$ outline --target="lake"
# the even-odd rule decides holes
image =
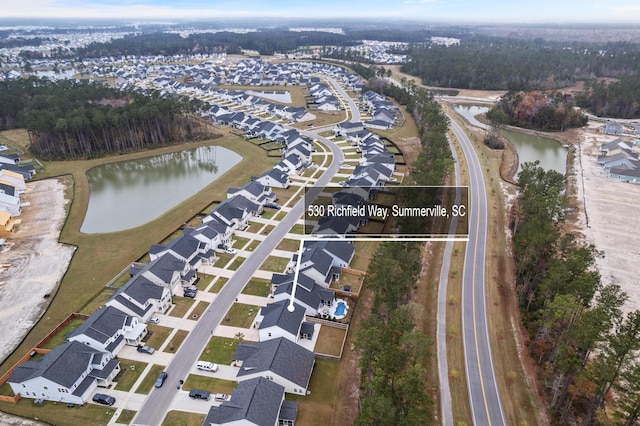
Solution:
[[[547,170],[556,170],[564,175],[566,172],[567,150],[557,141],[551,138],[532,135],[521,132],[509,130],[502,130],[501,134],[509,140],[514,147],[518,154],[520,164],[518,168],[518,173],[521,169],[522,163],[529,162],[540,161],[540,166]],[[485,129],[490,127],[474,118],[478,115],[485,113],[490,110],[487,106],[467,105],[452,105],[453,109],[475,126]]]
[[[136,227],[152,221],[204,188],[241,161],[242,156],[226,148],[217,146],[207,146],[188,150],[138,159],[100,165],[91,169],[87,173],[90,191],[88,210],[81,228],[82,233],[102,233],[119,231]]]

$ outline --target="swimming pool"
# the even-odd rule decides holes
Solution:
[[[334,311],[335,315],[334,316],[339,319],[344,317],[346,315],[346,311],[347,307],[345,302],[343,301],[338,301]]]

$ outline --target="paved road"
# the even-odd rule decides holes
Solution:
[[[164,370],[169,374],[164,387],[153,389],[134,419],[133,424],[140,425],[160,425],[171,403],[178,393],[178,381],[187,377],[190,370],[204,349],[211,336],[212,332],[221,322],[229,308],[234,302],[250,278],[301,216],[305,208],[303,198],[292,208],[290,212],[270,233],[239,268],[222,289],[216,298],[202,315],[179,349],[169,366]],[[333,155],[332,163],[318,180],[316,186],[321,187],[327,185],[339,169],[339,162],[344,159],[344,153],[332,142],[311,132],[300,132],[313,137],[324,143],[331,151]]]
[[[448,426],[453,425],[453,418],[451,394],[449,384],[449,372],[447,356],[447,332],[446,323],[447,291],[449,280],[450,263],[454,245],[454,241],[447,241],[445,248],[439,281],[437,309],[437,318],[436,339],[438,371],[440,388],[441,424]],[[461,181],[460,174],[460,167],[457,158],[457,153],[452,141],[447,135],[452,154],[455,161],[455,184],[459,186]],[[449,234],[454,234],[457,227],[457,218],[454,218],[450,225]],[[459,193],[455,201],[457,205],[460,202]]]
[[[469,139],[456,122],[452,118],[450,125],[462,148],[469,170],[470,181],[469,190],[469,241],[466,246],[463,276],[462,301],[462,316],[463,338],[467,382],[474,425],[506,425],[494,372],[486,312],[485,272],[487,226],[487,206],[486,189],[479,160]]]

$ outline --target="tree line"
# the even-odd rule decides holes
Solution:
[[[411,301],[421,269],[422,243],[396,241],[382,243],[370,263],[365,283],[374,293],[372,313],[364,321],[354,345],[360,356],[360,409],[355,425],[426,425],[431,424],[433,403],[428,392],[427,370],[431,356],[432,340],[417,328],[416,324],[423,321],[424,307]],[[407,108],[416,120],[420,131],[421,150],[411,170],[409,184],[420,185],[442,185],[453,164],[450,150],[446,138],[448,119],[430,93],[425,90],[416,88],[412,82],[405,87],[393,89],[401,93],[400,98],[409,97]],[[400,221],[398,225],[402,233],[414,232],[415,223]],[[420,232],[427,232],[431,229],[421,228]]]
[[[555,424],[612,425],[634,425],[640,418],[640,311],[636,310],[623,315],[621,308],[628,297],[616,284],[603,284],[595,265],[596,259],[602,255],[594,246],[580,241],[575,235],[563,231],[564,212],[567,205],[566,178],[553,170],[545,171],[536,163],[525,163],[519,177],[520,191],[512,221],[514,252],[516,263],[516,287],[523,321],[530,335],[529,352],[537,367],[538,374]]]
[[[487,117],[493,122],[502,125],[507,124],[527,128],[531,128],[546,131],[563,131],[569,128],[581,127],[587,124],[589,118],[579,111],[574,109],[574,103],[570,100],[566,99],[561,92],[514,92],[510,91],[501,97],[493,108],[487,113]]]
[[[609,82],[594,80],[585,81],[585,86],[583,91],[576,95],[575,99],[576,105],[587,109],[599,116],[619,118],[640,118],[640,75],[624,76],[618,81]]]
[[[36,155],[46,160],[58,160],[94,157],[110,153],[141,149],[212,136],[212,126],[204,124],[197,114],[202,106],[201,101],[184,98],[162,98],[155,92],[150,96],[132,91],[122,91],[99,84],[66,80],[56,81],[32,78],[0,82],[4,90],[0,91],[0,124],[3,129],[24,127],[28,130],[31,141],[30,150]]]
[[[422,78],[424,84],[433,86],[488,90],[540,90],[557,89],[573,85],[576,81],[605,77],[620,78],[637,74],[637,65],[640,61],[640,46],[629,43],[609,43],[605,44],[569,42],[563,43],[540,40],[521,40],[477,35],[465,38],[459,45],[441,46],[428,43],[417,43],[410,46],[410,61],[402,66],[402,71]]]

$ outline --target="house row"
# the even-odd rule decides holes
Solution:
[[[610,178],[632,183],[636,183],[640,182],[640,161],[638,153],[634,150],[634,146],[630,143],[618,138],[610,142],[601,145],[599,150],[600,154],[597,158],[597,164],[601,167],[607,170],[607,176]]]
[[[385,130],[392,128],[396,123],[396,118],[399,113],[398,109],[393,102],[389,100],[384,96],[373,91],[369,90],[364,93],[361,96],[362,103],[367,110],[371,117],[371,119],[365,122],[364,127]]]
[[[0,234],[5,235],[10,235],[14,230],[15,226],[22,221],[18,218],[22,212],[22,207],[28,206],[29,203],[22,202],[20,196],[26,192],[25,174],[10,170],[7,168],[1,168],[4,165],[10,167],[22,168],[15,163],[1,162],[9,157],[0,155]]]

